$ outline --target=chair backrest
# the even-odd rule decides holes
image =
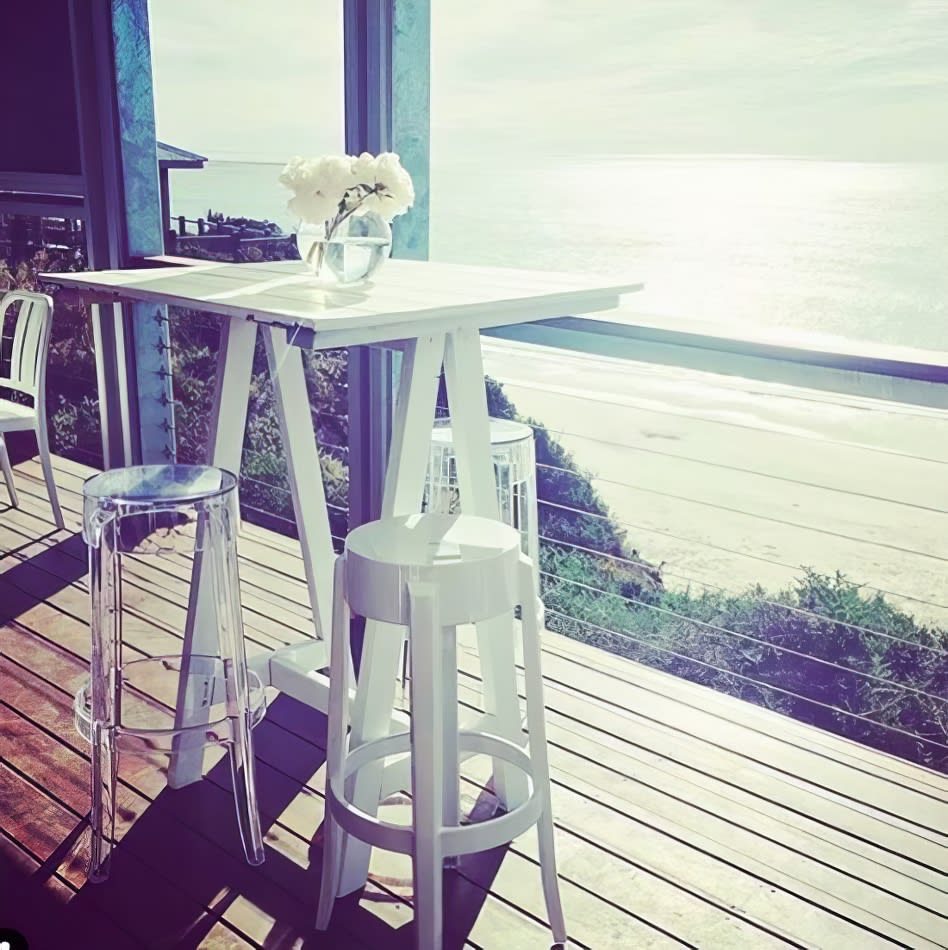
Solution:
[[[48,295],[22,291],[11,291],[0,300],[0,333],[6,333],[7,317],[12,307],[18,306],[12,333],[12,343],[9,347],[9,373],[1,372],[7,361],[0,362],[0,387],[17,390],[42,401],[45,382],[46,363],[54,303]],[[8,337],[4,336],[3,356],[6,355]]]

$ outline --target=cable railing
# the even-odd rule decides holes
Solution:
[[[899,505],[918,510],[944,514],[948,513],[946,508],[929,506],[907,501],[832,486],[786,478],[778,475],[754,471],[744,468],[736,468],[732,470],[772,480],[787,482],[794,484],[866,499]],[[712,503],[691,498],[685,495],[664,491],[655,487],[613,480],[596,475],[595,481],[625,489],[644,492],[670,498],[679,501],[687,501],[698,504],[711,505]],[[576,472],[562,467],[539,463],[536,468],[578,478],[582,477]],[[557,436],[563,435],[576,439],[585,439],[589,437],[577,433],[565,433],[554,430],[546,430]],[[688,458],[688,461],[704,464],[702,460]],[[622,448],[636,448],[607,442]]]
[[[868,680],[880,685],[894,687],[943,705],[948,709],[948,698],[916,687],[901,681],[860,669],[854,665],[837,662],[744,632],[737,629],[688,615],[640,598],[624,596],[618,593],[601,589],[576,580],[541,571],[541,586],[544,602],[548,608],[557,601],[557,586],[563,584],[574,586],[594,594],[599,598],[620,602],[630,607],[639,607],[685,623],[694,625],[704,631],[756,645],[780,655],[791,656]],[[855,633],[873,636],[882,636],[915,649],[923,645],[844,622],[835,621],[838,625],[847,628]],[[941,661],[948,660],[948,651],[926,646],[927,650]],[[812,619],[819,620],[825,619],[813,610],[802,613]]]
[[[818,390],[792,384],[792,370],[745,365],[761,376],[715,375],[713,352],[695,358],[693,339],[680,366],[664,352],[662,365],[638,361],[631,343],[623,357],[576,354],[569,348],[583,336],[551,329],[549,342],[489,343],[485,366],[500,392],[491,411],[532,425],[536,438],[541,586],[549,629],[943,770],[948,770],[948,545],[948,483],[944,479],[948,427],[942,365],[912,367],[917,380],[868,381],[869,396],[858,395],[861,379],[880,367],[826,355]],[[624,329],[616,326],[616,352],[622,351]]]
[[[948,481],[942,476],[948,461],[948,413],[935,402],[897,402],[901,395],[913,398],[924,381],[892,382],[892,399],[853,395],[859,384],[858,362],[839,397],[832,388],[843,369],[827,366],[824,389],[804,388],[766,377],[714,376],[712,352],[701,371],[621,357],[582,356],[582,366],[568,364],[577,334],[565,334],[556,351],[521,342],[487,344],[490,412],[532,425],[537,449],[537,504],[541,584],[549,629],[929,765],[948,771],[948,546]],[[241,480],[241,508],[246,520],[291,537],[297,529],[263,352],[256,357]],[[348,528],[348,398],[344,353],[314,353],[305,358],[334,544],[340,546]],[[170,310],[179,459],[203,459],[216,353],[217,317],[180,319]],[[442,394],[436,415],[449,414]],[[534,358],[545,360],[545,369],[533,372]]]
[[[947,634],[936,620],[948,614],[933,585],[921,594],[894,582],[805,569],[773,542],[754,547],[728,530],[728,519],[751,519],[765,539],[780,531],[797,532],[817,552],[828,543],[871,550],[876,557],[905,558],[941,565],[948,559],[942,549],[895,536],[887,538],[837,526],[829,520],[767,511],[768,499],[797,491],[818,492],[836,507],[853,503],[880,506],[925,520],[948,517],[948,498],[905,488],[898,479],[879,488],[846,482],[830,467],[818,478],[740,457],[731,462],[719,456],[702,457],[700,441],[677,452],[603,437],[548,416],[528,419],[537,440],[542,589],[549,629],[936,767],[948,768]],[[272,446],[248,449],[241,485],[244,515],[284,534],[294,534],[291,494],[284,475],[267,467]],[[925,455],[843,438],[815,439],[791,431],[785,435],[799,445],[880,455],[909,463]],[[708,493],[709,478],[696,473],[713,471],[726,478],[754,479],[754,498],[723,499]],[[657,502],[717,520],[713,532],[650,518]],[[700,563],[732,557],[746,564],[742,582],[675,559],[676,550],[693,551]],[[348,451],[343,441],[322,434],[318,443],[323,463],[339,465],[337,491],[343,491]],[[675,466],[688,466],[696,490],[667,482],[660,471],[629,461],[636,458],[657,458]],[[693,423],[772,440],[781,434],[760,424],[724,426],[705,411]],[[589,473],[595,462],[583,453],[592,444],[624,458],[626,470]],[[328,499],[333,538],[338,550],[347,531],[348,508],[338,493]],[[520,393],[519,379],[500,379],[493,391],[493,414],[513,414],[514,407],[506,393]],[[336,405],[318,405],[313,417],[340,434],[348,431],[339,392]],[[785,583],[780,589],[751,581],[762,571],[780,567]],[[604,503],[597,490],[637,500],[629,511]],[[936,410],[907,414],[926,425],[943,422]],[[673,555],[652,552],[662,544],[673,544]],[[597,406],[618,406],[620,401],[598,400]],[[438,416],[449,410],[441,399]],[[681,412],[664,414],[679,422]]]
[[[853,711],[842,706],[805,696],[784,687],[755,678],[676,651],[666,646],[661,646],[634,636],[584,621],[577,625],[576,618],[549,608],[546,612],[548,626],[569,636],[577,636],[577,631],[588,628],[641,647],[646,651],[653,651],[741,682],[767,693],[777,694],[792,700],[798,700],[833,715],[856,721],[915,743],[921,743],[930,748],[943,760],[948,752],[948,744],[942,741],[921,736],[917,733],[899,726],[880,722],[866,715]],[[646,662],[645,657],[636,657],[642,662]]]
[[[693,537],[675,534],[669,531],[618,519],[611,515],[574,508],[541,498],[537,502],[542,507],[558,509],[580,517],[598,519],[602,522],[618,526],[625,530],[631,529],[647,534],[657,535],[700,548],[730,554],[793,571],[799,569],[798,565]],[[895,598],[916,603],[948,612],[948,604],[938,602],[866,583],[860,583],[862,588]],[[663,574],[697,584],[707,584],[707,580],[676,573],[662,564]],[[923,557],[931,556],[924,552],[909,549],[905,552]],[[579,550],[611,556],[604,553],[574,545]],[[541,536],[541,540],[553,542],[557,539]],[[871,544],[876,543],[868,539],[852,539]]]
[[[602,561],[636,570],[642,567],[642,561],[605,552],[541,533],[539,539],[542,545],[549,548],[558,547],[590,556]],[[685,589],[698,588],[702,590],[711,590],[723,594],[734,593],[730,589],[720,584],[714,584],[708,581],[672,571],[662,564],[659,568],[662,578],[671,577],[683,582]],[[760,603],[811,618],[822,618],[825,614],[772,600],[763,595],[759,597]],[[861,632],[897,642],[909,642],[895,635],[838,619],[834,622]],[[881,595],[886,595],[916,602],[928,606],[945,609],[945,605],[929,601],[918,600],[899,594],[870,587],[866,585],[859,585],[864,589],[870,590]],[[939,655],[945,651],[938,649]]]

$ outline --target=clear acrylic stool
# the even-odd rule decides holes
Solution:
[[[370,522],[351,531],[335,566],[331,651],[324,856],[316,927],[327,928],[338,888],[347,834],[384,849],[412,855],[417,948],[439,950],[443,940],[442,873],[445,859],[486,850],[509,842],[535,824],[538,832],[541,879],[554,941],[565,945],[566,933],[556,872],[540,656],[539,628],[532,561],[521,552],[519,532],[496,520],[461,515],[420,514]],[[511,741],[479,729],[457,729],[457,626],[503,615],[521,606],[529,754]],[[401,636],[406,626],[411,644],[411,731],[392,734],[349,749],[346,735],[349,723],[349,613],[394,626],[392,636]],[[526,800],[509,811],[479,823],[460,824],[460,759],[473,754],[488,755],[525,772],[530,789]],[[395,824],[355,807],[351,799],[354,776],[363,768],[377,768],[384,759],[408,753],[411,761],[412,825]],[[393,790],[382,776],[379,783],[379,803]]]
[[[225,745],[229,752],[239,829],[248,863],[259,865],[265,858],[257,804],[251,731],[266,710],[261,680],[247,669],[239,595],[236,536],[239,520],[235,475],[209,466],[152,465],[111,469],[84,482],[83,537],[88,547],[92,645],[91,675],[76,694],[74,705],[76,727],[92,745],[92,776],[90,881],[107,879],[114,831],[119,753],[123,749],[148,756],[174,753],[182,741]],[[126,555],[193,556],[192,585],[199,576],[212,587],[219,641],[219,656],[193,655],[136,656],[123,642],[121,562]]]
[[[522,549],[536,565],[539,561],[539,541],[536,456],[534,430],[528,425],[504,418],[489,417],[491,452],[501,521],[520,531]],[[451,418],[436,420],[432,430],[423,511],[446,514],[461,511],[454,432]]]

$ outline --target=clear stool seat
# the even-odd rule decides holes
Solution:
[[[264,689],[258,677],[247,669],[239,596],[236,544],[238,522],[237,479],[231,473],[205,465],[149,465],[108,470],[85,481],[83,488],[83,535],[89,554],[92,646],[90,677],[77,692],[74,703],[75,726],[92,745],[92,840],[89,879],[98,882],[108,877],[114,830],[119,751],[175,756],[183,750],[214,743],[228,747],[238,824],[248,862],[262,864],[264,853],[256,796],[251,730],[265,713]],[[214,624],[220,652],[213,656],[193,654],[186,634],[179,653],[145,657],[127,647],[123,637],[122,564],[127,556],[177,557],[192,565],[191,582],[211,585],[213,610],[196,622]]]

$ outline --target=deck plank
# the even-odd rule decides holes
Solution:
[[[261,811],[270,817],[279,814],[281,827],[296,839],[295,864],[304,870],[310,867],[309,845],[322,821],[322,798],[310,789],[301,789],[301,781],[312,776],[314,758],[321,765],[324,751],[301,739],[288,743],[287,734],[272,736],[267,733],[284,732],[265,720],[258,730],[258,771]],[[37,645],[39,638],[33,631],[4,628],[3,652],[21,665],[21,672],[39,666],[74,689],[84,675],[87,663],[67,650],[64,641],[56,654]],[[203,797],[207,797],[212,786],[224,797],[211,809],[200,807],[195,817],[202,829],[212,815],[221,833],[231,839],[232,865],[229,875],[244,868],[232,813],[232,802],[229,795],[229,772],[211,768],[208,782],[200,783]],[[34,686],[39,700],[36,706],[45,728],[67,737],[72,733],[68,690],[62,689],[57,701]],[[491,895],[485,895],[476,885],[466,896],[467,903],[486,904],[487,917],[503,906]],[[313,901],[318,886],[311,883],[304,888],[298,882],[294,889],[299,900],[305,901],[309,916],[315,912]],[[508,933],[535,929],[535,922],[519,912],[514,926],[508,913],[505,928]],[[162,802],[160,791],[164,785],[153,765],[149,775],[152,793]],[[394,905],[406,903],[376,888],[374,898]],[[471,890],[470,883],[455,881],[454,891]],[[75,633],[66,637],[60,628],[60,640],[77,644]],[[134,763],[137,757],[127,756],[122,759],[123,777],[127,763]],[[72,618],[64,618],[61,626],[80,627]],[[409,908],[402,911],[403,922],[411,919]],[[287,925],[294,919],[284,913],[282,925]],[[272,832],[267,834],[268,848],[274,845]],[[285,854],[288,843],[284,836],[280,848]],[[245,901],[240,905],[247,914],[250,905]],[[295,774],[291,775],[274,766],[273,762]],[[464,935],[459,935],[456,945],[464,943]],[[269,875],[273,868],[268,864],[264,873]],[[172,797],[179,799],[183,793],[179,792]],[[376,937],[370,945],[377,945]]]
[[[570,933],[577,947],[944,947],[948,925],[948,778],[764,710],[550,634],[544,640],[544,668],[563,894]],[[68,531],[53,529],[38,463],[30,461],[16,467],[22,507],[0,513],[0,756],[0,796],[19,803],[0,817],[0,859],[22,886],[45,867],[44,884],[28,884],[36,899],[102,920],[116,946],[142,939],[142,921],[156,912],[140,895],[121,912],[103,899],[103,887],[83,887],[83,815],[87,806],[88,756],[71,723],[70,697],[87,670],[89,649],[84,549],[78,539],[81,481],[91,469],[56,459]],[[173,910],[161,931],[191,946],[326,945],[310,932],[318,878],[325,728],[323,718],[286,698],[276,699],[256,736],[268,859],[262,870],[246,867],[235,828],[229,775],[217,756],[209,756],[205,781],[174,793],[166,791],[159,761],[122,757],[121,886],[145,892],[153,879]],[[532,833],[499,854],[466,861],[445,879],[453,907],[451,945],[478,947],[549,946]],[[241,586],[250,647],[254,651],[310,636],[313,629],[297,542],[245,524],[240,539]],[[127,632],[131,649],[147,655],[178,650],[187,600],[188,559],[177,556],[128,562]],[[338,902],[331,933],[355,947],[410,947],[410,887],[373,862],[374,878],[362,898]],[[461,649],[461,701],[472,708],[479,704],[477,656]],[[465,769],[466,795],[487,795],[480,765]],[[181,875],[174,840],[185,842],[192,869]]]
[[[812,934],[835,933],[837,944],[854,943],[871,947],[873,930],[900,933],[910,946],[925,938],[914,931],[940,933],[946,918],[930,913],[926,901],[939,901],[945,910],[945,895],[935,888],[914,884],[913,902],[903,895],[887,893],[878,880],[886,870],[878,865],[863,867],[865,878],[843,873],[830,861],[819,862],[780,827],[780,839],[765,839],[758,831],[743,827],[744,811],[718,812],[712,807],[699,808],[693,798],[682,795],[689,787],[680,781],[673,787],[652,786],[638,770],[624,775],[614,753],[593,758],[560,744],[555,727],[549,731],[555,812],[561,830],[583,838],[599,849],[599,867],[608,867],[611,854],[692,894],[721,910],[757,906],[757,913],[746,910],[745,916],[785,937],[800,936],[809,927]],[[909,885],[889,874],[888,883],[910,890]],[[822,904],[831,914],[813,912],[812,903]],[[570,846],[570,836],[560,838],[561,845]],[[840,857],[830,850],[828,860]]]

